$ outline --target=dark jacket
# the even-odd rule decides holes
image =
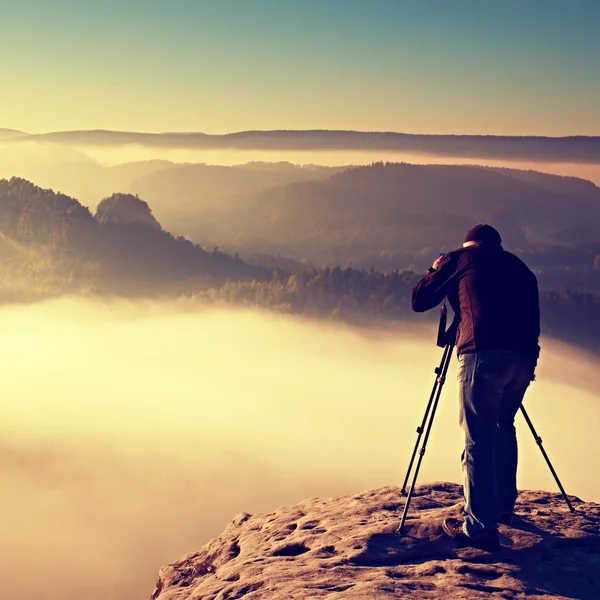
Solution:
[[[481,242],[449,253],[440,258],[437,270],[432,270],[412,289],[412,309],[417,312],[424,312],[440,304],[446,295],[459,323],[456,344],[458,354],[477,350],[500,349],[539,354],[540,319],[537,278],[519,258],[503,249],[501,245],[494,242]]]

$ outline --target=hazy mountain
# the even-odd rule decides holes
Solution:
[[[293,182],[321,180],[341,169],[337,168],[310,166],[298,166],[287,162],[275,163],[254,163],[235,166],[225,166],[198,164],[169,165],[169,167],[154,170],[124,187],[128,192],[135,193],[148,200],[156,214],[171,228],[185,227],[191,220],[201,218],[203,213],[208,210],[230,208],[246,201],[248,193],[254,192],[274,186]]]
[[[538,186],[551,192],[559,192],[567,194],[571,194],[575,191],[594,193],[596,185],[587,179],[573,176],[564,176],[542,172],[534,170],[527,170],[510,168],[490,167],[485,167],[487,170]]]
[[[523,136],[428,135],[410,134],[391,132],[372,132],[325,130],[246,131],[220,135],[200,133],[147,133],[96,130],[92,131],[70,131],[31,135],[29,139],[46,140],[64,144],[87,145],[116,145],[136,144],[149,147],[203,149],[322,150],[368,150],[412,152],[447,156],[539,160],[555,162],[577,162],[600,163],[600,137],[582,136],[561,137]]]
[[[0,180],[0,230],[5,234],[20,242],[29,242],[45,245],[53,249],[77,247],[86,245],[98,224],[87,207],[83,206],[75,199],[60,193],[38,187],[26,180],[17,177],[10,180]]]
[[[49,142],[20,141],[16,143],[0,143],[0,178],[18,177],[32,181],[45,188],[50,188],[76,198],[90,207],[95,207],[102,198],[118,191],[126,191],[130,183],[156,170],[173,166],[172,162],[164,160],[153,160],[132,162],[111,166],[104,166],[79,149]]]
[[[402,253],[414,254],[429,249],[430,253],[454,247],[461,241],[466,230],[476,221],[488,221],[501,230],[507,246],[515,249],[527,247],[529,240],[548,239],[558,231],[581,222],[600,223],[600,189],[586,181],[536,173],[468,166],[450,166],[377,163],[367,167],[352,168],[320,181],[295,183],[250,193],[235,207],[190,219],[183,232],[194,239],[204,239],[228,249],[243,252],[267,252],[323,262],[368,265],[364,261],[371,256],[373,266],[382,268],[379,258],[399,259]]]
[[[189,208],[196,210],[203,206],[215,207],[224,197],[285,183],[322,178],[341,169],[309,165],[300,166],[285,162],[268,163],[255,162],[229,167],[199,163],[177,163],[169,160],[159,159],[136,161],[107,166],[93,159],[83,150],[48,141],[21,141],[17,143],[0,143],[0,178],[17,177],[33,181],[45,188],[49,188],[77,198],[83,203],[93,209],[102,198],[116,192],[126,192],[138,194],[148,199],[159,215],[164,216],[167,211],[177,211],[185,222]]]
[[[0,128],[0,140],[9,139],[25,136],[29,135],[24,132],[12,129]]]
[[[101,225],[142,225],[153,229],[160,230],[161,226],[154,216],[148,204],[144,201],[135,196],[124,194],[113,194],[112,196],[102,200],[98,206],[96,212],[96,218]]]
[[[410,289],[421,275],[406,269],[416,254],[426,255],[430,249],[403,252],[405,242],[420,248],[426,243],[451,238],[447,230],[455,231],[454,247],[475,216],[427,215],[394,209],[392,196],[367,194],[356,182],[382,168],[388,176],[407,165],[376,166],[338,174],[324,181],[281,186],[260,192],[271,197],[273,203],[225,212],[240,232],[231,245],[248,249],[253,246],[282,247],[315,257],[315,262],[361,262],[374,267],[387,261],[388,273],[370,269],[312,268],[272,251],[264,254],[244,252],[247,261],[214,248],[210,251],[165,231],[144,199],[128,194],[114,194],[101,202],[95,214],[72,197],[41,188],[23,179],[0,180],[0,264],[3,274],[0,289],[0,302],[20,302],[65,294],[109,293],[120,296],[174,297],[193,296],[198,303],[253,306],[281,312],[362,323],[386,319],[415,319],[410,312]],[[600,245],[562,249],[556,254],[541,249],[545,268],[539,279],[546,289],[541,295],[544,331],[549,335],[598,349],[600,295],[590,293],[600,288]],[[496,217],[510,223],[510,213],[498,212]],[[264,238],[253,238],[244,232],[262,231]],[[514,220],[514,235],[519,237],[520,228]],[[298,197],[298,189],[311,192]],[[329,195],[316,193],[323,187]],[[510,228],[501,228],[505,237]],[[411,199],[415,208],[419,197]]]
[[[176,238],[164,230],[153,216],[148,204],[136,197],[124,194],[116,194],[100,203],[95,216],[74,198],[39,187],[23,179],[14,178],[9,181],[0,179],[0,230],[5,240],[0,251],[10,257],[15,244],[26,251],[30,248],[45,249],[47,256],[58,264],[65,260],[67,268],[84,265],[100,272],[99,283],[115,287],[121,292],[130,292],[136,289],[160,288],[164,283],[193,278],[204,278],[208,282],[223,282],[230,278],[241,279],[263,279],[267,274],[266,270],[248,265],[241,260],[216,251],[209,252],[181,237]],[[21,251],[23,262],[34,258]],[[37,268],[34,263],[26,269]],[[5,264],[8,269],[15,265]]]
[[[600,222],[597,220],[583,221],[576,225],[568,227],[557,232],[553,237],[558,243],[573,245],[588,244],[600,242]]]
[[[208,247],[217,247],[244,255],[270,255],[267,264],[291,264],[288,259],[303,263],[390,269],[414,265],[420,268],[439,252],[455,247],[474,221],[488,221],[499,228],[509,249],[526,250],[531,243],[576,244],[597,240],[600,229],[600,188],[585,180],[530,171],[484,167],[376,163],[367,167],[337,167],[300,166],[289,163],[251,163],[229,167],[201,164],[177,164],[162,160],[145,161],[105,167],[84,156],[79,162],[38,162],[31,170],[43,174],[41,186],[68,192],[78,190],[89,208],[95,209],[100,199],[116,192],[137,195],[151,206],[154,216],[167,230]],[[594,248],[585,251],[585,264],[592,264]],[[78,150],[58,148],[68,153]],[[63,194],[69,197],[79,197],[72,193]]]

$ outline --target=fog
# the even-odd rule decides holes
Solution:
[[[370,164],[377,161],[402,162],[418,164],[478,165],[519,169],[529,169],[552,174],[585,178],[600,186],[600,165],[571,163],[560,163],[439,156],[413,153],[370,151],[322,151],[200,150],[193,150],[145,147],[140,145],[106,146],[68,146],[55,143],[28,140],[19,142],[0,142],[0,178],[9,178],[13,176],[23,177],[44,188],[51,188],[76,198],[93,210],[101,199],[114,193],[132,191],[138,179],[153,171],[168,167],[168,163],[150,162],[124,167],[128,163],[139,161],[170,161],[174,163],[200,163],[229,166],[245,164],[252,161],[273,162],[286,161],[299,165],[341,166]]]
[[[335,495],[401,483],[441,354],[430,327],[400,326],[393,330],[360,329],[250,311],[204,310],[191,303],[160,304],[98,303],[79,300],[62,300],[33,305],[0,308],[2,377],[0,383],[1,532],[0,565],[4,597],[14,600],[135,599],[148,597],[160,566],[202,546],[225,527],[236,513],[269,511],[310,497]],[[530,415],[567,490],[587,500],[600,501],[600,481],[587,468],[598,463],[600,411],[596,360],[567,346],[546,342],[538,373],[527,399]],[[455,365],[453,361],[419,481],[460,481],[461,433],[457,424]],[[530,432],[520,420],[521,454],[520,487],[555,490],[555,485]]]
[[[285,150],[241,150],[229,149],[193,150],[185,149],[153,148],[140,145],[129,144],[120,147],[112,146],[82,146],[81,149],[90,157],[107,166],[133,161],[164,159],[179,163],[201,163],[230,166],[242,164],[253,161],[272,162],[285,161],[300,165],[342,166],[347,165],[366,165],[376,161],[403,162],[418,164],[477,165],[539,171],[546,173],[584,178],[600,186],[600,165],[594,164],[549,162],[525,160],[509,160],[472,157],[455,157],[442,155],[388,151],[336,150],[303,151]]]

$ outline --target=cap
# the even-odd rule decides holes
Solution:
[[[503,243],[501,237],[497,230],[491,226],[486,224],[478,224],[471,228],[467,233],[464,239],[464,243],[471,242],[476,242],[491,241],[499,244]]]

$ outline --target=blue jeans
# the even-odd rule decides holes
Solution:
[[[465,449],[462,456],[464,479],[464,532],[471,537],[476,537],[497,529],[498,514],[512,513],[518,494],[516,482],[518,453],[514,420],[534,373],[536,360],[532,355],[502,350],[485,350],[459,355],[458,372],[460,411],[460,423],[465,432]]]

